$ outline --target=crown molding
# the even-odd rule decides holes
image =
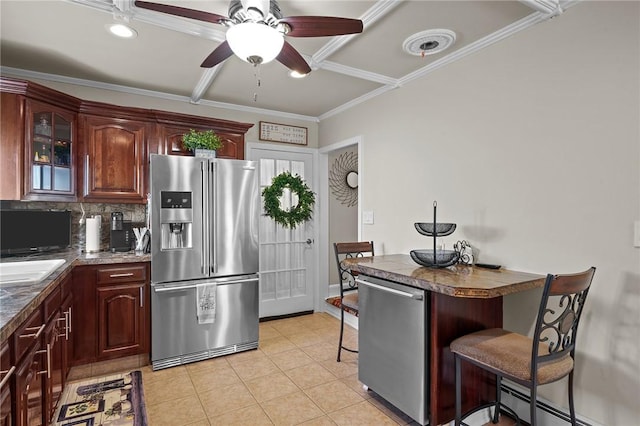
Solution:
[[[320,121],[338,114],[366,101],[376,97],[396,88],[400,87],[397,86],[386,85],[365,94],[327,112],[322,114],[318,117],[319,121]]]
[[[0,75],[8,75],[22,78],[43,80],[113,91],[174,101],[190,103],[189,97],[120,85],[106,83],[39,72],[2,66],[0,66]],[[306,121],[315,122],[319,121],[318,117],[296,114],[280,111],[260,108],[244,106],[234,104],[204,100],[199,102],[198,105],[204,105],[227,110],[232,110],[264,115]]]

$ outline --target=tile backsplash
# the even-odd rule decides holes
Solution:
[[[146,226],[147,220],[147,205],[129,204],[82,203],[41,202],[1,201],[0,205],[2,209],[66,210],[71,211],[71,243],[73,248],[85,250],[85,227],[84,223],[79,223],[84,211],[84,218],[101,215],[101,242],[100,247],[101,251],[105,251],[109,249],[110,237],[109,227],[110,221],[110,216],[112,212],[122,212],[124,216],[124,220],[130,220],[133,227],[139,227]]]

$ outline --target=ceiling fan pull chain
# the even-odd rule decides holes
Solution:
[[[256,87],[257,87],[253,97],[254,102],[257,102],[258,94],[258,90],[261,86],[260,69],[260,68],[259,64],[255,64],[254,67],[254,76],[256,80]]]

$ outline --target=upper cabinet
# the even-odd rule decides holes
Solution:
[[[0,200],[31,200],[124,203],[145,203],[148,189],[148,161],[150,153],[177,155],[193,155],[182,147],[182,136],[191,129],[212,130],[223,140],[223,147],[216,152],[219,158],[244,159],[244,136],[254,124],[149,109],[135,108],[82,100],[31,82],[0,77],[1,114],[0,119],[0,156],[2,160],[0,171]]]
[[[2,160],[2,167],[0,173],[0,199],[12,200],[76,201],[75,159],[78,142],[76,132],[77,116],[80,100],[45,87],[24,81],[0,78],[0,89],[2,114],[0,120],[0,156]]]
[[[25,175],[25,198],[32,199],[75,198],[75,172],[74,167],[76,114],[54,106],[40,102],[30,100],[26,100]]]
[[[244,135],[253,125],[249,124],[211,118],[155,111],[157,126],[158,137],[160,144],[155,151],[152,146],[151,152],[164,154],[189,156],[194,154],[184,149],[181,137],[191,129],[200,131],[207,130],[213,130],[221,139],[224,146],[216,151],[216,158],[244,159]]]
[[[145,179],[147,164],[147,137],[151,126],[146,122],[91,116],[82,116],[81,120],[82,138],[83,142],[79,162],[81,169],[78,174],[78,182],[82,189],[82,201],[133,203],[144,203],[146,199],[145,184]]]

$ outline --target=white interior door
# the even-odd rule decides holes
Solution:
[[[292,229],[283,227],[263,213],[260,218],[260,233],[259,237],[260,253],[260,318],[313,310],[316,290],[315,267],[316,253],[313,219]],[[293,152],[253,147],[249,147],[247,159],[259,161],[260,191],[271,184],[272,178],[283,172],[287,171],[294,175],[300,175],[313,192],[313,166],[314,156],[312,151],[297,149]],[[297,204],[297,196],[286,189],[281,200],[281,207],[286,208]]]

